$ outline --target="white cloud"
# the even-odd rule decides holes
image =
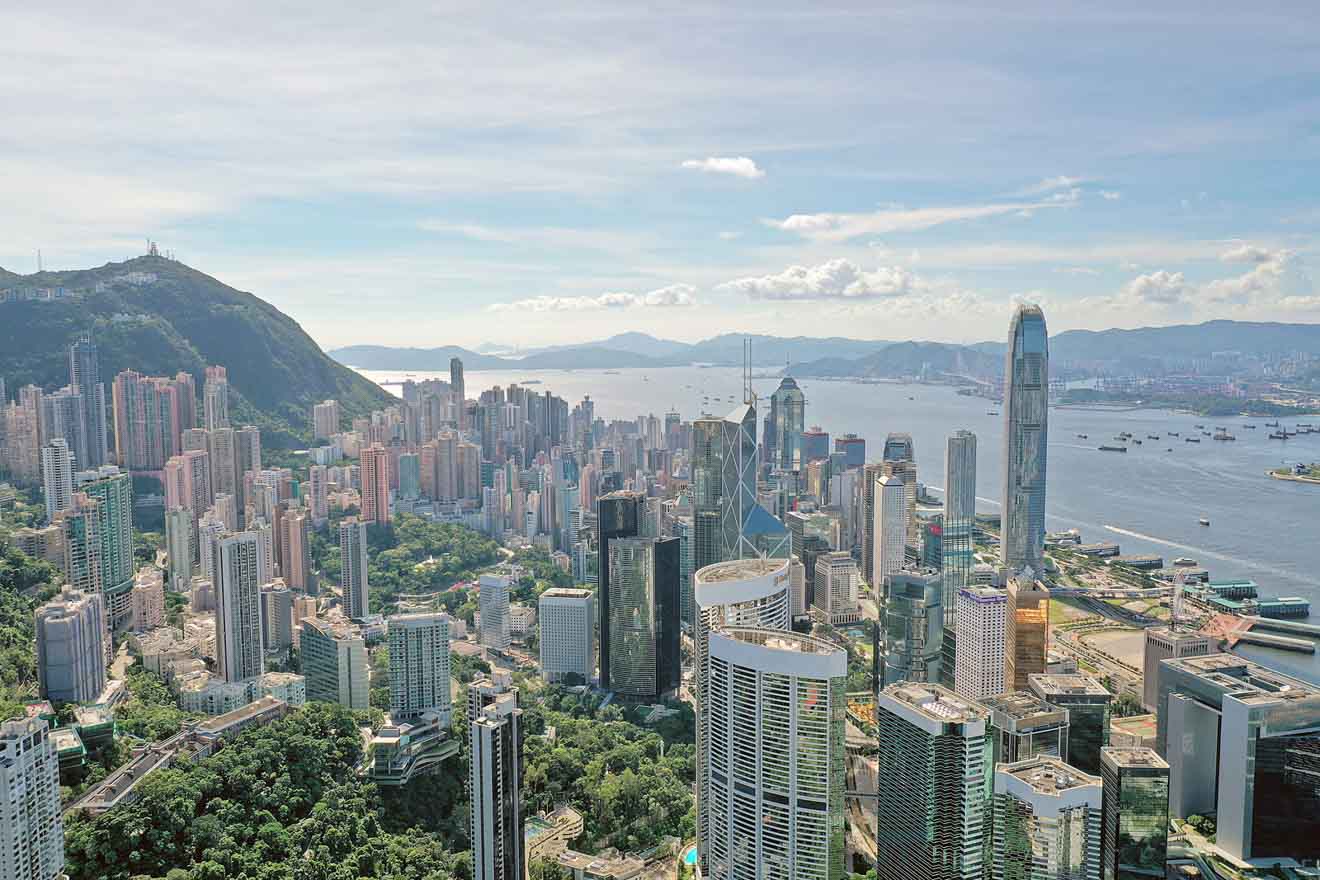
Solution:
[[[1036,196],[1064,189],[1073,189],[1084,183],[1088,182],[1088,178],[1077,176],[1058,175],[1053,177],[1045,178],[1034,184],[1017,191],[1014,195],[1021,196]]]
[[[1275,261],[1281,256],[1283,252],[1272,251],[1266,248],[1243,242],[1220,254],[1220,261],[1228,262],[1265,263]]]
[[[847,259],[836,259],[811,267],[794,265],[777,274],[739,278],[719,285],[717,289],[741,293],[752,299],[780,300],[863,299],[904,296],[924,287],[924,282],[908,270],[900,267],[880,267],[869,273]]]
[[[1129,300],[1144,304],[1169,305],[1181,301],[1190,290],[1183,273],[1160,270],[1155,272],[1141,275],[1124,285],[1120,295]]]
[[[489,312],[580,312],[629,309],[647,307],[667,308],[692,306],[696,304],[694,286],[683,284],[674,284],[642,294],[622,292],[608,292],[595,296],[555,296],[543,295],[505,303],[496,303],[486,307]]]
[[[759,167],[750,157],[709,157],[705,159],[698,159],[686,160],[681,163],[682,168],[710,173],[726,174],[749,179],[759,179],[765,177],[765,171]]]
[[[844,241],[866,235],[880,235],[898,232],[923,230],[950,223],[1031,211],[1037,208],[1066,206],[1071,201],[1066,197],[1057,201],[1050,200],[1030,203],[1011,203],[911,209],[890,208],[871,213],[834,213],[794,214],[782,220],[767,219],[762,221],[768,226],[815,240],[831,242]]]

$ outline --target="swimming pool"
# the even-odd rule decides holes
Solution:
[[[696,847],[692,846],[685,851],[683,855],[683,863],[690,866],[697,864],[698,854]]]

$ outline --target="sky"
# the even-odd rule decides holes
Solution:
[[[56,1],[8,9],[0,42],[0,267],[32,273],[39,248],[46,268],[82,268],[141,254],[149,237],[188,264],[278,305],[326,348],[355,343],[519,347],[597,339],[630,329],[690,342],[724,332],[968,341],[1002,338],[1014,302],[1040,302],[1054,331],[1194,322],[1214,318],[1320,322],[1320,295],[1312,276],[1320,224],[1320,18],[1313,3],[944,2],[494,3],[69,4]]]

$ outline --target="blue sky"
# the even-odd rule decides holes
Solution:
[[[47,267],[81,267],[138,254],[149,235],[189,264],[269,300],[295,317],[321,344],[532,345],[596,338],[629,329],[689,340],[729,331],[966,341],[1001,337],[1013,301],[1041,301],[1053,330],[1191,322],[1214,317],[1317,322],[1320,298],[1310,275],[1320,223],[1320,25],[1314,4],[1050,3],[732,3],[617,4],[225,4],[166,12],[159,4],[42,4],[7,12],[0,89],[7,124],[0,131],[0,266],[29,273],[41,248]]]

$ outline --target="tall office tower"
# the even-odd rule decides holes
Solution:
[[[1236,858],[1247,860],[1292,857],[1300,860],[1320,858],[1320,779],[1314,770],[1320,757],[1320,688],[1228,653],[1163,661],[1160,666],[1157,742],[1170,766],[1169,817],[1183,819],[1193,814],[1216,813],[1216,845]]]
[[[109,464],[94,471],[88,470],[75,473],[75,489],[98,502],[96,509],[99,517],[98,533],[101,541],[100,564],[101,585],[111,626],[117,630],[128,622],[131,614],[129,599],[135,568],[133,548],[132,514],[133,508],[131,475]]]
[[[943,624],[943,595],[939,573],[932,569],[903,569],[889,576],[884,582],[885,598],[880,624],[876,630],[876,657],[882,668],[876,684],[877,688],[900,682],[939,683]]]
[[[992,738],[992,765],[1017,762],[1041,756],[1054,757],[1064,761],[1068,752],[1069,719],[1067,710],[1049,704],[1032,694],[1024,692],[1007,692],[979,701],[991,712]]]
[[[36,660],[41,698],[60,703],[95,702],[106,685],[106,660],[108,644],[108,634],[103,601],[98,594],[81,592],[66,586],[60,594],[37,608],[35,615]]]
[[[1047,657],[1050,592],[1043,583],[1026,577],[1010,576],[1006,596],[1005,671],[1005,686],[1012,690],[1028,690],[1028,675],[1045,672]]]
[[[956,685],[959,592],[972,584],[972,573],[975,565],[974,548],[976,485],[976,434],[960,429],[949,437],[946,444],[943,517],[940,526],[940,561],[944,593],[944,633],[942,669],[943,683],[963,693]]]
[[[1101,854],[1102,781],[1099,777],[1083,773],[1056,758],[1042,756],[1011,764],[999,764],[994,771],[994,830],[992,878],[1001,880],[1100,880]]]
[[[917,476],[912,437],[906,433],[891,433],[886,437],[883,453],[882,468],[884,473],[892,475],[900,479],[903,483],[904,495],[905,524],[908,535],[915,537],[916,519]],[[917,543],[910,538],[911,543]]]
[[[721,516],[723,456],[723,422],[717,418],[704,418],[694,421],[692,436],[693,443],[691,468],[693,499],[693,523],[694,527],[693,558],[694,571],[724,560],[721,533]]]
[[[605,495],[597,500],[597,574],[596,609],[599,616],[600,662],[600,687],[605,690],[611,689],[611,653],[610,564],[610,544],[617,539],[637,537],[642,517],[644,498],[640,493],[620,491]]]
[[[414,501],[421,497],[419,456],[415,453],[403,453],[398,456],[399,497],[405,500]]]
[[[261,618],[261,574],[259,570],[259,543],[256,533],[244,532],[221,538],[216,547],[219,577],[215,583],[216,607],[216,649],[218,674],[227,681],[236,682],[257,679],[264,671]]]
[[[63,437],[55,437],[51,443],[41,449],[42,473],[45,506],[48,521],[54,521],[56,513],[68,509],[72,502],[73,487],[74,460],[70,448]]]
[[[74,493],[70,507],[56,515],[55,524],[60,528],[63,551],[62,568],[67,582],[76,590],[87,593],[104,594],[103,576],[100,501],[82,493]]]
[[[1159,703],[1158,680],[1160,664],[1163,660],[1209,655],[1217,650],[1216,640],[1200,631],[1166,626],[1157,626],[1144,629],[1143,684],[1143,706],[1147,712],[1155,712]]]
[[[77,387],[83,410],[83,423],[87,439],[86,458],[79,460],[79,465],[84,468],[99,467],[108,463],[109,427],[106,409],[105,388],[100,375],[98,347],[89,334],[83,334],[70,347],[70,385]]]
[[[181,507],[171,507],[166,510],[164,519],[167,557],[167,569],[171,591],[180,592],[187,589],[190,583],[194,564],[197,560],[197,548],[195,528],[192,514],[188,509]]]
[[[216,498],[211,483],[210,457],[207,452],[200,450],[189,450],[168,460],[164,469],[163,479],[166,507],[181,507],[187,509],[195,519],[212,506]]]
[[[907,540],[907,511],[904,482],[896,475],[884,474],[877,479],[874,490],[874,527],[873,532],[875,544],[872,555],[874,569],[869,582],[874,590],[879,591],[888,577],[902,569],[905,563],[905,551]]]
[[[834,439],[834,449],[836,453],[842,453],[844,457],[844,467],[849,468],[862,467],[865,463],[865,439],[852,433],[848,433]]]
[[[207,366],[205,370],[205,376],[203,396],[204,426],[209,432],[230,426],[229,415],[228,386],[226,369],[222,366]]]
[[[82,403],[82,397],[74,385],[42,397],[41,430],[47,446],[58,438],[64,440],[72,455],[79,465],[85,467],[83,463],[89,457],[87,431],[84,423],[85,413]]]
[[[342,600],[346,615],[351,619],[364,619],[369,612],[368,549],[367,523],[353,516],[340,521],[339,530]]]
[[[509,595],[512,579],[509,575],[486,573],[479,576],[479,589],[480,637],[482,646],[500,652],[507,652],[511,643],[509,611],[510,603]]]
[[[277,580],[262,586],[261,591],[263,647],[268,652],[284,651],[294,644],[293,632],[295,627],[294,610],[294,595],[283,582]]]
[[[858,600],[858,575],[855,562],[849,553],[842,551],[819,552],[815,557],[813,577],[813,605],[831,625],[844,625],[857,622],[861,615]]]
[[[310,465],[308,473],[308,480],[307,501],[314,525],[319,526],[327,521],[329,508],[328,503],[328,481],[327,468],[322,465]]]
[[[442,727],[447,727],[451,718],[452,702],[450,679],[450,619],[447,614],[426,612],[394,615],[387,620],[391,694],[390,717],[394,723],[415,719],[427,713],[438,713]]]
[[[478,680],[468,692],[475,711],[469,713],[470,764],[469,771],[470,825],[473,880],[521,880],[525,877],[524,834],[521,812],[522,733],[517,688],[491,687],[489,681]]]
[[[830,444],[830,435],[819,426],[814,426],[802,433],[802,460],[804,466],[813,461],[829,460],[831,451]]]
[[[988,587],[970,586],[960,590],[956,596],[957,608],[956,617],[959,645],[957,649],[954,691],[969,699],[979,700],[1007,691],[1005,676],[1007,596],[1004,590]],[[943,659],[947,661],[949,652],[945,649]],[[943,637],[949,639],[947,629]]]
[[[1043,555],[1045,527],[1049,373],[1047,327],[1041,308],[1033,305],[1018,305],[1009,328],[1003,406],[1004,430],[1004,487],[1001,511],[1001,552],[1004,565],[1013,573],[1029,566],[1037,577],[1044,572]]]
[[[306,700],[338,703],[352,709],[369,709],[369,664],[365,641],[359,629],[344,620],[330,621],[308,615],[302,618],[299,645],[302,668],[306,681]]]
[[[45,720],[37,717],[0,722],[0,821],[0,877],[27,880],[54,880],[63,876],[64,858],[64,829],[61,810],[58,757]]]
[[[977,703],[959,697],[937,684],[892,684],[877,693],[876,709],[879,749],[877,785],[877,876],[886,880],[910,880],[918,877],[933,880],[982,880],[985,840],[989,818],[986,777],[993,771],[990,762],[989,713]]]
[[[1109,742],[1112,694],[1093,677],[1083,674],[1031,674],[1029,678],[1029,691],[1051,705],[1069,711],[1069,738],[1067,755],[1062,756],[1069,764],[1084,772],[1097,776],[1100,772],[1100,752]]]
[[[861,479],[858,502],[860,525],[858,530],[862,553],[862,577],[870,584],[878,584],[876,577],[876,533],[875,529],[878,501],[875,490],[877,482],[884,475],[882,464],[874,463],[861,466]]]
[[[609,688],[626,697],[656,699],[672,693],[680,686],[679,587],[678,579],[679,549],[677,539],[633,538],[611,539],[603,589],[608,591],[608,615]],[[606,641],[602,638],[602,651],[606,651]]]
[[[227,494],[237,499],[240,495],[237,440],[235,432],[232,428],[223,427],[208,431],[207,446],[211,470],[211,487],[215,494]]]
[[[697,767],[698,787],[707,793],[698,848],[704,878],[779,877],[829,879],[846,877],[844,840],[846,652],[827,641],[783,630],[734,627],[714,630],[709,635],[708,686],[702,689],[698,708],[709,729],[708,748]]]
[[[379,443],[361,450],[360,459],[362,487],[361,492],[361,506],[363,519],[370,523],[387,523],[391,520],[389,466],[389,451]]]
[[[281,520],[281,538],[282,560],[280,571],[286,583],[291,589],[301,592],[314,592],[312,581],[311,516],[305,509],[294,509],[287,512]]]
[[[1169,788],[1169,766],[1153,749],[1105,747],[1101,754],[1103,788],[1102,801],[1102,880],[1142,880],[1164,876],[1166,870]]]
[[[341,414],[338,400],[328,399],[320,403],[314,405],[312,415],[313,439],[328,440],[340,431]]]
[[[771,396],[769,417],[770,429],[767,439],[766,459],[772,466],[786,470],[795,470],[805,466],[806,462],[802,456],[802,436],[805,429],[805,396],[791,376],[785,376]]]
[[[589,684],[595,672],[595,613],[593,592],[587,589],[553,588],[542,593],[538,601],[539,647],[542,677],[548,682],[557,683],[570,679],[579,684]]]
[[[451,394],[453,399],[457,426],[460,431],[468,429],[466,398],[464,379],[464,371],[461,359],[453,357],[450,363],[450,382]]]

